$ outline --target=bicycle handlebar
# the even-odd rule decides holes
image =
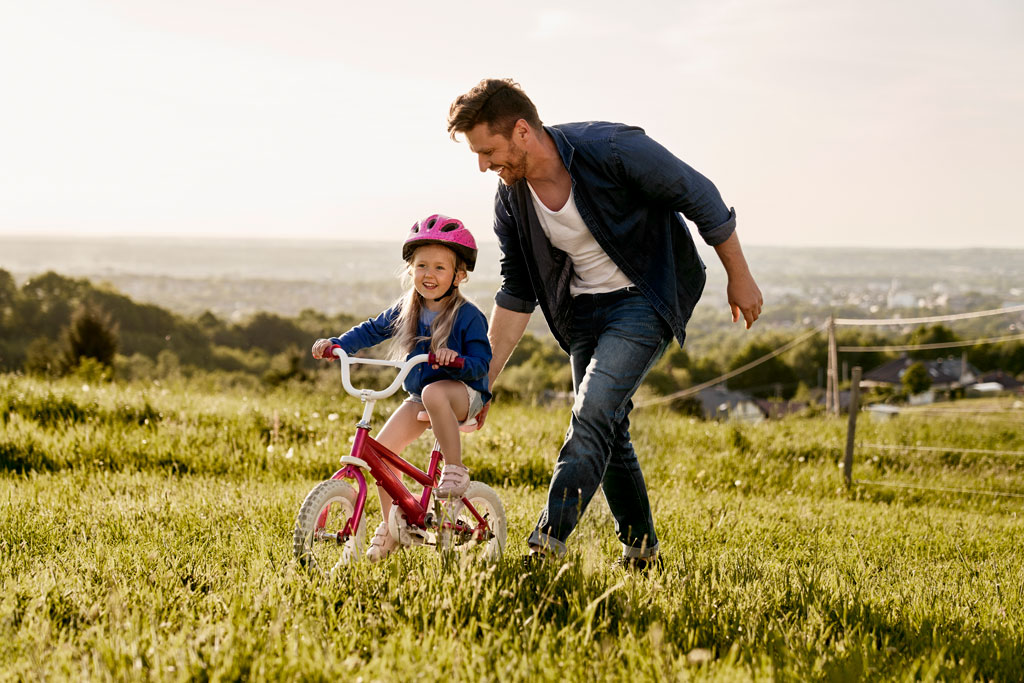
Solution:
[[[328,350],[328,354],[339,359],[341,368],[342,383],[347,393],[363,400],[377,400],[389,397],[395,393],[402,384],[409,373],[416,365],[425,362],[432,364],[436,363],[436,358],[433,353],[416,355],[402,361],[361,358],[350,356],[338,345],[334,345]],[[399,373],[387,388],[377,391],[366,389],[357,389],[352,386],[350,379],[350,368],[351,364],[360,364],[393,367],[399,369]],[[458,369],[464,367],[464,358],[458,357],[451,362],[447,367]]]
[[[454,359],[447,365],[441,367],[450,367],[454,369],[463,369],[466,360],[460,356]],[[436,364],[436,355],[432,352],[428,354],[428,364]]]

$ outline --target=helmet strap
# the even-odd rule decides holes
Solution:
[[[453,249],[453,253],[455,253],[455,269],[450,286],[445,293],[436,299],[432,300],[435,302],[439,302],[446,298],[454,293],[458,286],[456,283],[460,269],[465,268],[464,263],[460,255]]]
[[[435,302],[439,302],[451,295],[457,289],[457,285],[455,284],[454,279],[452,283],[446,292],[441,296],[433,300]]]

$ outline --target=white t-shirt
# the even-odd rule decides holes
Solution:
[[[564,207],[556,211],[551,211],[540,201],[533,188],[527,182],[537,215],[543,230],[553,246],[567,253],[572,262],[574,273],[570,285],[571,296],[615,291],[633,285],[632,281],[618,268],[597,242],[579,214],[572,191]]]

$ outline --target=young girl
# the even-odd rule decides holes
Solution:
[[[403,382],[410,396],[390,417],[375,439],[394,453],[399,453],[424,432],[426,425],[417,415],[425,409],[446,461],[434,496],[441,498],[461,498],[470,483],[469,472],[462,462],[459,423],[475,416],[490,399],[487,376],[491,357],[486,318],[478,308],[464,298],[458,288],[475,266],[477,250],[474,238],[461,221],[437,214],[413,224],[401,252],[408,265],[405,279],[411,280],[408,291],[389,309],[336,338],[316,340],[312,349],[313,358],[323,358],[333,344],[339,344],[348,354],[392,339],[391,356],[399,359],[433,351],[437,363],[416,365]],[[366,556],[375,563],[394,551],[398,541],[390,536],[387,521],[392,501],[384,489],[378,488],[384,520],[375,533]],[[465,362],[461,370],[450,367],[452,362],[461,356]]]

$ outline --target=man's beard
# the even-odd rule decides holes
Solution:
[[[508,163],[502,165],[507,172],[507,178],[501,178],[506,185],[512,185],[526,177],[526,151],[520,147],[512,140],[510,140],[509,159]]]

